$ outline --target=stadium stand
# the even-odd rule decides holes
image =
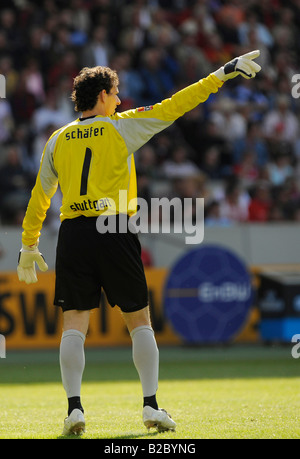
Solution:
[[[1,0],[0,23],[0,73],[6,77],[6,97],[0,100],[0,225],[19,225],[22,221],[45,142],[54,130],[76,118],[70,96],[73,79],[83,66],[107,65],[118,71],[120,79],[121,110],[157,103],[185,86],[196,81],[234,57],[254,49],[260,49],[261,55],[258,62],[263,68],[255,80],[234,79],[226,83],[218,94],[180,119],[165,131],[155,137],[135,155],[137,170],[139,195],[148,198],[160,196],[204,197],[207,221],[211,225],[227,225],[242,222],[300,221],[300,146],[299,107],[296,75],[300,74],[300,2],[295,0],[253,0],[249,1],[193,0],[43,0]],[[55,225],[58,219],[60,197],[58,192],[45,223]]]

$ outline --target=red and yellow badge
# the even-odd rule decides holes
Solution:
[[[137,111],[140,112],[148,111],[153,109],[153,105],[149,105],[151,106],[146,106],[137,108]]]

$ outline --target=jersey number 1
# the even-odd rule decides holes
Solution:
[[[87,147],[85,153],[81,177],[80,196],[86,195],[87,194],[87,190],[88,178],[90,166],[92,155],[92,151],[91,149]]]

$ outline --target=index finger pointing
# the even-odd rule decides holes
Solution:
[[[243,55],[242,57],[245,58],[252,60],[258,57],[259,57],[260,53],[260,50],[257,50],[250,52]]]

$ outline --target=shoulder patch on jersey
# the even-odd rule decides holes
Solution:
[[[151,106],[146,106],[137,108],[138,113],[139,112],[148,111],[153,109],[153,105],[149,105]]]

